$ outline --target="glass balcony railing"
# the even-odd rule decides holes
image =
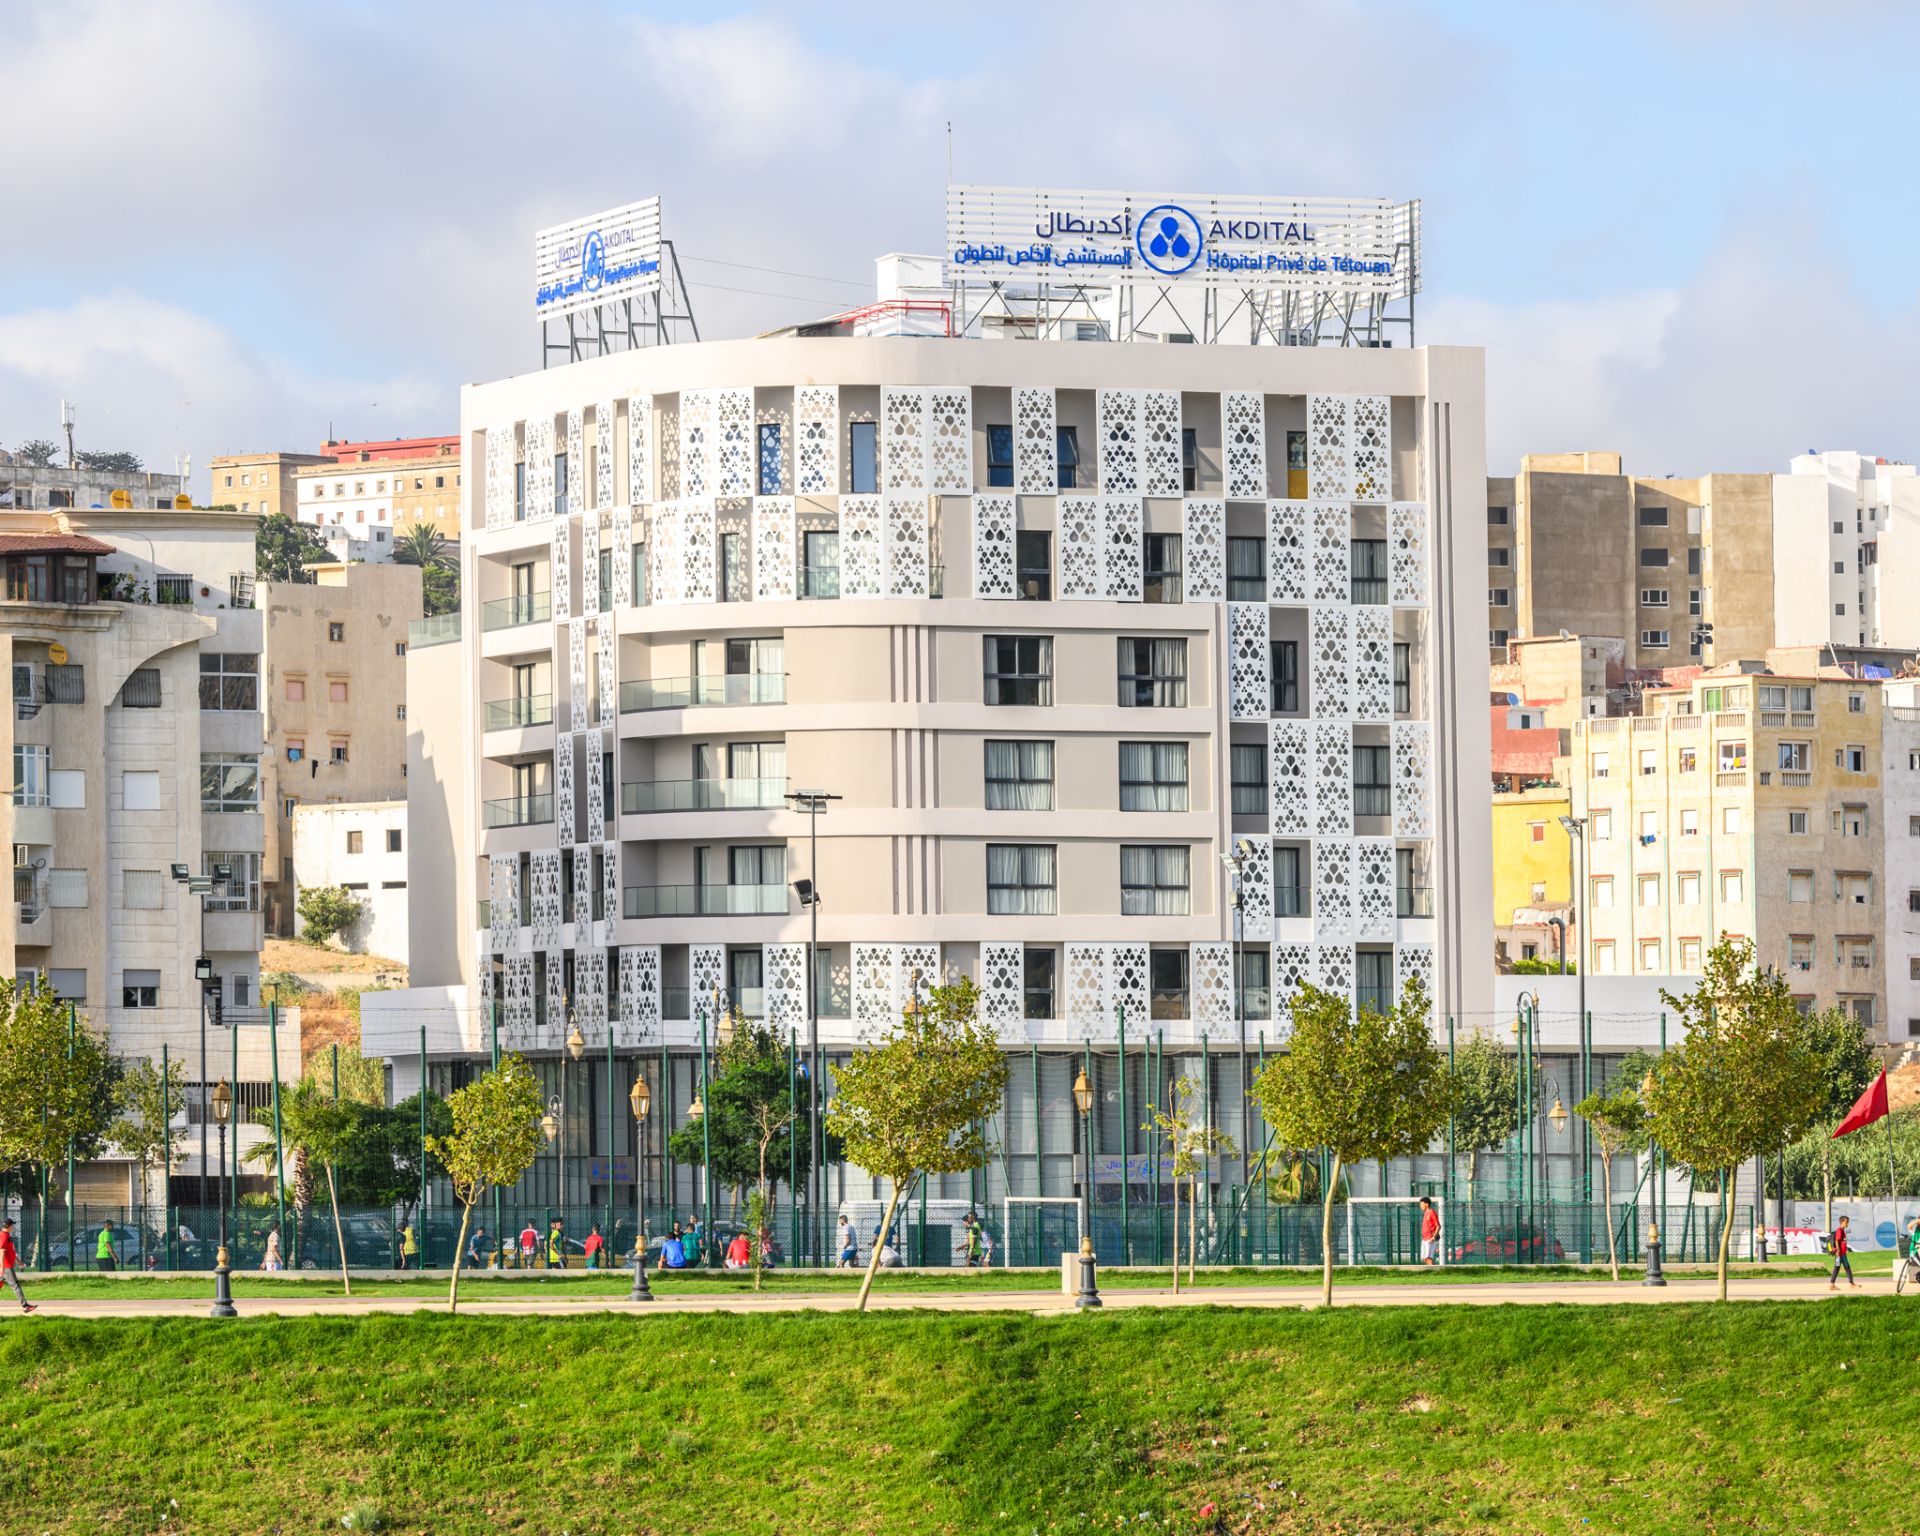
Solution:
[[[510,827],[550,822],[554,819],[554,796],[550,793],[489,800],[484,803],[484,826],[488,828]]]
[[[700,810],[775,808],[785,804],[785,779],[781,778],[702,779],[624,782],[621,787],[621,811],[626,814]]]
[[[620,712],[625,713],[664,709],[780,703],[785,701],[785,675],[780,673],[633,680],[620,685]]]
[[[458,642],[462,636],[461,615],[457,612],[409,621],[407,644],[410,650]]]
[[[789,889],[784,885],[661,885],[623,888],[623,916],[630,918],[706,915],[781,915],[789,911]]]
[[[1396,916],[1400,918],[1431,918],[1433,914],[1432,888],[1427,886],[1413,886],[1401,885],[1396,887]]]
[[[1294,917],[1307,915],[1309,911],[1308,898],[1308,889],[1304,884],[1276,886],[1273,893],[1274,915],[1281,917]]]
[[[802,599],[833,599],[839,597],[839,568],[835,566],[809,566],[802,571],[801,595]]]
[[[484,707],[484,730],[489,731],[528,727],[551,723],[553,718],[553,702],[550,693],[518,696],[486,703]]]
[[[551,614],[551,594],[546,591],[491,600],[484,603],[482,609],[483,631],[489,632],[505,628],[548,621]]]

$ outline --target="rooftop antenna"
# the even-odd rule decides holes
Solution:
[[[953,138],[951,121],[946,122],[947,156],[947,181],[949,188],[953,183]]]
[[[70,469],[76,467],[74,444],[74,431],[75,409],[72,403],[63,398],[60,404],[62,425],[67,441],[69,464]]]

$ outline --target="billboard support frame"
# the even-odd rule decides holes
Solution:
[[[655,290],[613,302],[574,310],[541,322],[543,369],[644,347],[701,339],[673,241],[662,239],[661,282]]]

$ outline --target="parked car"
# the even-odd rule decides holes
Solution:
[[[112,1233],[112,1239],[120,1269],[138,1269],[141,1263],[142,1235],[138,1229],[122,1224],[107,1224]],[[96,1223],[76,1229],[74,1236],[76,1267],[93,1268],[102,1224]],[[48,1235],[48,1261],[52,1267],[65,1267],[68,1256],[68,1238],[63,1230]],[[147,1239],[149,1251],[154,1247],[154,1238]]]
[[[1487,1262],[1492,1263],[1565,1262],[1565,1250],[1557,1239],[1534,1228],[1521,1226],[1503,1231],[1490,1231],[1478,1239],[1471,1239],[1449,1249],[1449,1262]]]

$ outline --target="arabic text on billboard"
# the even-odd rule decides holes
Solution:
[[[948,281],[1123,283],[1201,282],[1212,285],[1396,298],[1419,291],[1419,202],[1006,188],[957,185],[948,188],[945,269]]]
[[[654,197],[537,232],[535,240],[536,276],[535,311],[542,320],[634,297],[658,290],[661,246],[660,199]]]

